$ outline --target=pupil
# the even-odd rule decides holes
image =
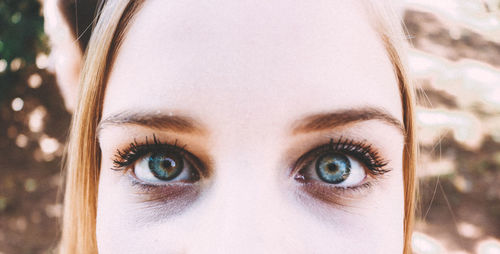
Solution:
[[[171,180],[179,175],[182,171],[183,166],[183,162],[181,157],[174,154],[154,154],[149,157],[148,165],[151,172],[154,176],[161,180]]]
[[[329,173],[334,173],[338,171],[338,166],[336,164],[330,163],[327,167],[329,171]]]
[[[172,168],[170,167],[175,167],[175,161],[173,161],[169,159],[165,160],[163,163],[163,167],[167,169]]]
[[[323,155],[318,158],[316,165],[316,171],[320,179],[328,183],[336,184],[340,183],[344,181],[349,177],[350,173],[350,169],[351,167],[349,159],[345,155],[338,153],[334,153],[330,152]]]

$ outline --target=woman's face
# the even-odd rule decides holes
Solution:
[[[357,1],[230,1],[222,0],[200,1],[172,1],[148,0],[136,16],[119,51],[106,88],[102,120],[97,131],[102,154],[98,197],[97,238],[100,253],[398,253],[402,252],[404,207],[402,172],[403,134],[401,128],[402,108],[398,84],[385,48]]]

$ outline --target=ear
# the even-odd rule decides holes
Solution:
[[[65,102],[66,109],[71,112],[75,109],[79,85],[80,69],[81,69],[83,54],[77,39],[71,31],[69,25],[66,21],[57,5],[57,0],[46,0],[44,4],[45,30],[46,33],[49,37],[51,49],[49,71],[55,73],[60,92]]]

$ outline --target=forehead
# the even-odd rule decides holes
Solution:
[[[265,1],[240,1],[222,0],[200,1],[172,1],[148,0],[136,16],[123,42],[112,70],[107,87],[103,116],[125,110],[163,110],[171,112],[186,112],[212,125],[221,120],[249,119],[253,121],[275,119],[291,120],[304,114],[362,106],[378,106],[401,119],[401,107],[399,91],[392,67],[383,45],[358,1],[299,1],[287,0]],[[216,117],[206,112],[218,112]]]

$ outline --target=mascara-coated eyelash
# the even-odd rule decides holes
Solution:
[[[350,188],[356,187],[365,177],[367,175],[374,177],[385,174],[391,170],[386,168],[388,161],[384,160],[376,150],[370,145],[362,142],[341,138],[335,142],[331,139],[329,143],[318,147],[300,157],[294,167],[296,174],[294,179],[304,182],[311,179],[317,179],[327,184],[338,185],[339,187]],[[353,182],[352,177],[357,178],[358,182]],[[316,169],[310,169],[313,165]]]
[[[146,136],[144,144],[138,143],[136,139],[128,145],[128,147],[122,150],[118,149],[117,150],[113,160],[114,170],[121,170],[127,168],[133,164],[139,159],[150,153],[159,151],[160,150],[171,150],[180,153],[185,152],[184,147],[179,147],[176,140],[174,144],[163,143],[153,133],[153,141],[151,144]]]
[[[361,141],[355,141],[351,139],[345,139],[341,137],[339,140],[335,141],[331,138],[329,143],[318,147],[310,151],[299,158],[294,168],[296,168],[308,158],[312,156],[317,156],[323,153],[328,152],[337,152],[344,153],[355,158],[361,162],[369,171],[370,175],[380,175],[388,172],[391,170],[385,168],[389,162],[387,160],[383,159],[379,152],[374,149],[371,145]]]

